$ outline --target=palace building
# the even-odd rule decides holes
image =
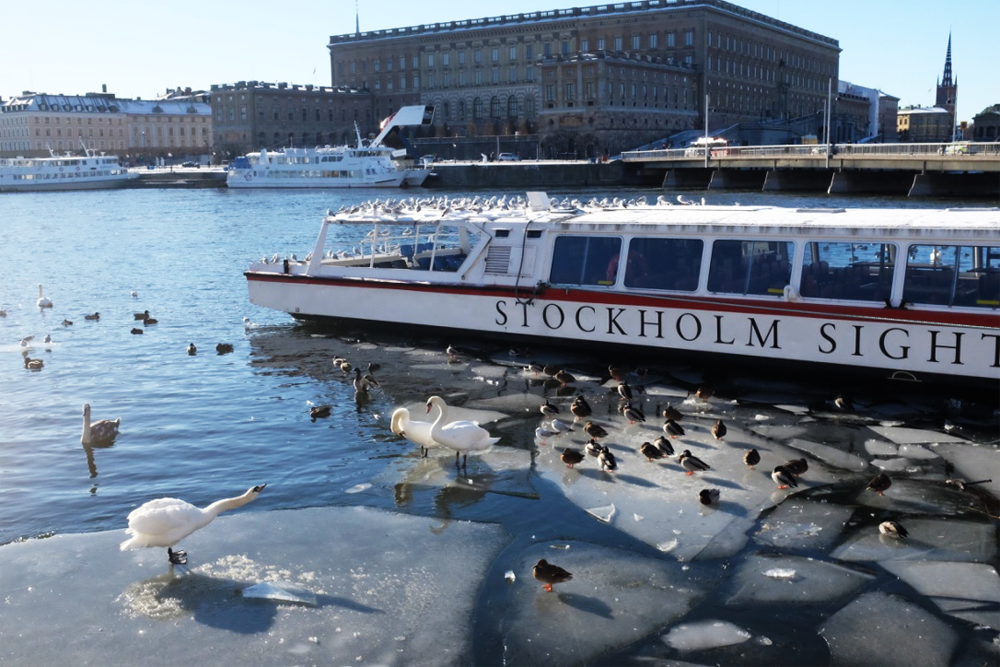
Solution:
[[[704,128],[706,117],[711,130],[721,130],[738,123],[776,124],[823,111],[830,82],[837,89],[840,46],[836,40],[720,0],[645,0],[630,2],[475,19],[332,36],[329,45],[333,86],[371,91],[375,118],[384,117],[407,104],[431,104],[437,108],[431,134],[440,137],[536,135],[548,153],[568,151],[582,157],[630,149],[683,131]]]

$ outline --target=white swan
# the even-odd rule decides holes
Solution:
[[[487,430],[479,426],[477,422],[464,420],[456,421],[448,421],[449,406],[438,396],[431,396],[427,402],[427,409],[428,413],[434,407],[438,407],[441,411],[431,427],[431,436],[438,444],[456,450],[456,466],[458,462],[458,455],[463,454],[463,467],[467,461],[467,456],[469,452],[480,453],[489,451],[495,443],[499,441],[499,437],[491,437]]]
[[[83,429],[81,437],[81,443],[86,444],[90,444],[96,442],[106,442],[112,440],[117,436],[121,420],[120,417],[115,420],[101,420],[91,423],[91,409],[89,404],[84,404],[83,409]]]
[[[52,308],[53,304],[51,300],[44,296],[43,291],[43,287],[40,283],[38,287],[39,294],[39,298],[36,305],[40,308]]]
[[[431,435],[432,422],[419,421],[411,419],[409,410],[404,407],[395,409],[392,414],[390,427],[393,433],[419,445],[422,458],[426,457],[428,450],[439,445]]]
[[[162,498],[150,501],[133,510],[128,516],[128,527],[125,532],[132,537],[120,544],[120,550],[125,551],[148,547],[167,547],[169,561],[173,564],[185,564],[187,554],[183,551],[173,551],[172,547],[182,539],[208,524],[222,512],[234,509],[255,500],[266,484],[252,487],[240,496],[216,501],[205,508],[199,508],[185,501],[173,498]]]

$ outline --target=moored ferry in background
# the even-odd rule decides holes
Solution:
[[[111,189],[125,186],[140,176],[122,165],[117,157],[96,153],[84,146],[84,156],[67,153],[61,156],[50,150],[51,157],[30,157],[0,158],[0,192],[13,192],[100,189]]]
[[[357,137],[355,146],[288,148],[272,151],[264,149],[235,159],[230,163],[227,175],[227,187],[234,188],[392,188],[421,186],[431,172],[430,168],[405,159],[405,150],[396,151],[382,142],[394,128],[431,124],[433,117],[434,106],[411,106],[402,108],[383,122],[380,134],[368,144],[364,143],[356,124],[355,129]]]
[[[604,347],[612,345],[653,353],[703,353],[723,359],[749,358],[869,371],[897,379],[922,380],[936,376],[981,381],[1000,389],[1000,209],[795,209],[755,206],[674,205],[661,196],[654,206],[640,201],[550,201],[544,193],[529,193],[528,198],[418,199],[376,202],[327,213],[312,251],[302,259],[271,257],[255,263],[245,272],[251,302],[305,319],[326,319],[438,329],[548,343],[570,342]],[[366,233],[347,237],[360,224]]]

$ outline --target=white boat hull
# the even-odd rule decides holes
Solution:
[[[727,299],[667,299],[581,290],[550,289],[527,304],[528,293],[486,289],[479,291],[467,285],[448,286],[390,281],[324,280],[256,274],[248,272],[250,302],[305,318],[330,318],[447,329],[495,336],[620,346],[793,361],[871,369],[919,378],[929,375],[975,377],[1000,381],[1000,338],[994,325],[992,331],[978,324],[922,324],[904,315],[897,319],[880,307],[840,309],[842,314],[806,310],[793,304]],[[378,304],[376,314],[370,304]]]
[[[0,192],[27,192],[50,191],[69,191],[115,189],[127,187],[137,180],[138,175],[130,175],[122,178],[77,179],[62,181],[40,181],[36,182],[24,181],[19,181],[15,184],[0,182]]]
[[[386,188],[421,187],[431,170],[414,169],[360,178],[262,178],[254,175],[254,170],[231,170],[227,177],[227,187],[239,189],[291,189],[314,188],[324,189],[333,188],[340,189],[363,188]]]

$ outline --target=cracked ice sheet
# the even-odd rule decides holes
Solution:
[[[881,563],[887,570],[914,588],[917,592],[928,597],[943,611],[959,618],[991,627],[995,629],[1000,628],[1000,611],[997,606],[1000,601],[1000,580],[995,569],[988,564],[949,562],[911,562],[894,561]]]
[[[769,474],[774,466],[801,455],[798,451],[759,437],[731,423],[725,440],[716,441],[708,432],[713,421],[687,416],[681,421],[687,435],[672,441],[676,454],[687,448],[713,468],[687,477],[676,456],[649,462],[639,452],[642,442],[653,440],[661,434],[660,421],[652,419],[645,424],[629,425],[623,417],[602,420],[610,434],[602,440],[616,457],[619,467],[614,473],[600,471],[596,458],[588,456],[573,469],[568,469],[558,458],[566,446],[582,450],[587,438],[581,429],[549,438],[538,444],[537,471],[543,478],[560,486],[569,500],[584,509],[614,505],[616,510],[609,524],[683,561],[697,557],[726,557],[739,551],[748,539],[746,534],[762,510],[784,500],[789,494],[788,490],[777,490]],[[815,462],[800,480],[800,490],[835,480],[835,476]],[[708,507],[700,504],[697,493],[704,488],[720,489],[720,504]],[[752,447],[758,449],[762,460],[755,470],[748,469],[742,461],[743,454]],[[606,414],[604,408],[594,404],[595,414]]]
[[[911,667],[915,665],[932,667],[949,665],[958,640],[956,632],[932,614],[899,597],[878,592],[863,594],[831,616],[819,631],[830,647],[832,665],[870,665]]]
[[[867,427],[872,431],[897,444],[916,444],[933,443],[968,442],[965,438],[958,436],[942,433],[938,431],[905,427],[874,425]]]
[[[754,555],[747,558],[727,584],[734,592],[727,601],[727,605],[750,607],[757,604],[829,603],[845,599],[870,582],[873,576],[838,565],[809,558],[792,556],[766,556]]]
[[[871,525],[853,533],[832,553],[832,557],[844,561],[878,561],[901,560],[988,562],[997,554],[998,528],[993,522],[976,523],[952,517],[941,519],[903,519],[902,523],[910,534],[901,540],[880,534],[876,525]]]
[[[754,537],[757,542],[766,543],[781,548],[804,549],[808,548],[825,549],[839,539],[844,526],[853,514],[853,510],[845,506],[794,498],[786,501],[767,516]]]
[[[634,642],[683,616],[715,586],[721,573],[717,570],[640,556],[632,552],[581,542],[559,542],[570,547],[553,551],[549,543],[533,545],[527,549],[517,567],[517,583],[510,588],[509,599],[498,605],[504,610],[500,621],[505,649],[505,663],[515,665],[586,664],[603,654]],[[531,568],[541,557],[573,574],[572,580],[554,586],[554,592],[545,592],[531,574]]]
[[[936,452],[950,462],[955,468],[957,476],[961,476],[966,481],[975,481],[987,478],[991,478],[993,482],[980,484],[975,487],[991,494],[996,498],[1000,498],[1000,447],[981,445],[962,442],[941,444],[935,448]]]
[[[169,572],[163,548],[120,553],[124,531],[66,535],[0,546],[0,590],[4,590],[4,621],[0,626],[0,664],[209,664],[232,665],[277,664],[469,664],[471,660],[471,619],[483,575],[510,537],[498,526],[409,516],[356,507],[242,513],[218,518],[211,526],[190,536],[183,545],[190,553],[189,573]],[[264,581],[283,581],[316,594],[316,607],[241,598],[239,591]]]

